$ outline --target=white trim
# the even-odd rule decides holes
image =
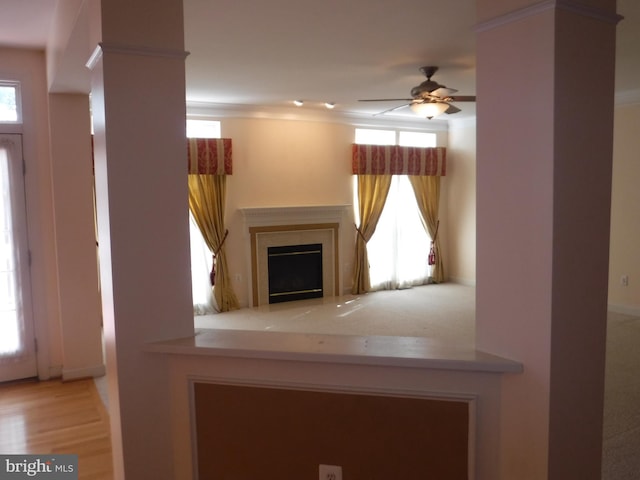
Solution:
[[[125,45],[100,42],[95,48],[85,65],[89,69],[93,70],[98,61],[101,59],[104,53],[114,54],[169,58],[184,59],[191,53],[183,50],[178,50],[159,48],[131,45]]]
[[[54,378],[62,378],[62,365],[57,365],[55,366],[50,366],[47,371],[46,369],[40,370],[39,368],[39,374],[38,376],[39,380],[48,380]]]
[[[428,337],[403,337],[315,334],[261,330],[198,329],[194,336],[147,343],[143,346],[145,352],[182,356],[190,356],[268,361],[275,361],[338,365],[408,368],[430,370],[484,373],[498,375],[509,373],[522,373],[524,367],[520,362],[491,354],[473,348],[439,343]]]
[[[246,378],[240,379],[233,376],[225,377],[191,374],[187,378],[190,385],[197,383],[205,383],[231,386],[264,388],[315,392],[353,394],[403,398],[409,398],[469,402],[477,400],[477,394],[460,392],[435,391],[412,389],[412,390],[390,387],[373,387],[355,386],[348,384],[331,384],[326,382],[312,383],[302,383],[298,381],[267,380],[260,378]]]
[[[535,4],[525,7],[477,24],[475,28],[476,33],[490,30],[533,16],[552,10],[562,10],[598,20],[607,23],[616,24],[624,18],[620,15],[608,12],[602,9],[591,7],[576,3],[570,0],[546,0]]]
[[[288,225],[297,224],[336,223],[342,224],[343,216],[352,205],[340,204],[338,205],[319,205],[297,206],[250,207],[242,207],[238,209],[242,214],[245,220],[246,227]]]
[[[392,116],[384,117],[345,111],[333,110],[306,109],[302,110],[297,107],[245,105],[208,102],[201,101],[187,100],[187,117],[196,119],[242,118],[321,122],[344,124],[365,128],[378,128],[382,127],[400,129],[434,132],[448,131],[448,120],[432,120],[426,121],[418,117],[404,117]]]
[[[11,123],[0,122],[0,134],[13,134],[22,135],[24,130],[23,128],[23,124]]]
[[[336,271],[335,266],[339,250],[335,240],[339,233],[339,224],[335,223],[326,228],[292,229],[298,226],[283,226],[282,230],[276,231],[255,232],[253,235],[255,239],[255,255],[256,261],[255,268],[251,273],[253,287],[254,281],[258,292],[251,290],[252,298],[257,292],[257,306],[270,304],[269,287],[269,271],[268,252],[270,247],[275,247],[291,245],[321,244],[322,279],[323,297],[331,297],[340,293],[336,284]]]
[[[22,125],[23,121],[22,114],[22,101],[21,82],[17,80],[13,80],[3,79],[0,76],[0,86],[2,86],[14,89],[15,96],[16,110],[16,120],[0,120],[0,123],[2,126],[7,125]]]
[[[99,43],[94,49],[92,53],[89,58],[85,64],[85,65],[89,70],[93,70],[97,64],[98,64],[102,57],[103,53],[103,52],[101,47]]]
[[[90,367],[87,367],[75,369],[62,369],[62,377],[63,381],[73,380],[77,379],[86,378],[100,377],[106,375],[106,369],[104,364],[101,364]]]
[[[187,389],[189,414],[190,438],[191,445],[189,446],[191,455],[191,463],[192,461],[191,469],[194,480],[199,480],[198,458],[197,429],[197,423],[195,403],[195,386],[196,380],[192,380],[191,376],[187,376]]]
[[[256,255],[255,272],[253,262],[250,262],[247,278],[252,280],[249,284],[249,297],[252,303],[256,300],[254,307],[268,302],[268,287],[265,282],[266,268],[266,247],[279,244],[274,239],[287,240],[315,239],[311,243],[323,243],[323,282],[324,296],[333,296],[340,293],[343,287],[342,264],[338,264],[336,273],[335,261],[339,261],[344,239],[344,224],[345,216],[352,205],[340,204],[337,205],[278,206],[270,207],[246,207],[238,209],[244,218],[245,228],[245,251],[249,259]],[[256,251],[252,252],[252,236],[249,230],[253,227],[274,227],[282,226],[284,230],[278,231],[255,233]],[[305,230],[292,230],[290,226],[313,225],[319,224],[337,224],[337,229],[328,228]],[[279,243],[280,245],[295,244],[295,243]],[[337,244],[334,237],[337,232]],[[257,292],[253,290],[256,285]]]
[[[640,306],[635,306],[616,304],[608,304],[608,310],[615,313],[618,313],[627,315],[640,317]]]

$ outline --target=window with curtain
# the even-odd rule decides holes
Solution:
[[[433,270],[428,264],[428,257],[431,240],[422,223],[414,192],[407,175],[393,175],[386,202],[374,233],[367,245],[371,290],[407,288],[416,285],[428,283]],[[366,144],[411,146],[420,147],[436,147],[436,133],[386,130],[356,129],[356,143]],[[354,191],[357,191],[357,176],[354,176]],[[357,195],[353,202],[357,212]]]
[[[194,315],[205,315],[215,313],[217,310],[212,292],[210,280],[210,274],[213,262],[211,254],[199,229],[194,220],[193,215],[189,213],[191,260],[192,288],[192,294],[194,311]],[[194,119],[187,119],[187,138],[221,138],[220,122]]]

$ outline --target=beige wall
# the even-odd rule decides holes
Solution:
[[[609,282],[609,304],[612,309],[637,315],[640,314],[640,190],[637,185],[640,179],[640,164],[639,160],[640,144],[640,136],[638,136],[638,126],[640,122],[640,103],[630,105],[617,106],[615,113],[614,132],[613,177]],[[624,275],[628,276],[628,286],[623,286],[621,280]]]
[[[250,269],[247,247],[247,238],[242,214],[238,209],[248,207],[318,205],[351,205],[353,201],[351,166],[351,145],[354,140],[355,126],[327,121],[254,118],[222,118],[222,136],[233,139],[233,174],[228,180],[226,219],[229,236],[227,242],[229,267],[233,285],[241,305],[249,305],[249,291]],[[349,207],[341,236],[341,272],[344,283],[343,290],[350,290],[352,267],[354,229],[352,211]],[[446,147],[447,137],[446,132],[438,132],[438,144]],[[442,221],[442,237],[446,236],[447,222]],[[448,215],[446,206],[443,202],[441,210],[443,216]],[[446,187],[447,177],[443,183],[443,198]],[[456,160],[450,158],[449,166]]]
[[[277,205],[352,204],[352,178],[349,170],[350,146],[355,126],[339,123],[276,119],[238,118],[222,118],[222,135],[234,139],[234,174],[230,177],[227,207],[227,222],[229,230],[229,264],[236,291],[242,304],[248,305],[249,266],[244,244],[244,225],[238,208]],[[27,182],[31,243],[34,255],[34,307],[41,350],[40,375],[44,378],[61,374],[63,362],[63,346],[59,315],[52,203],[46,92],[43,53],[0,48],[2,78],[16,78],[23,81],[25,153],[30,172]],[[637,314],[640,309],[640,260],[636,248],[640,231],[637,215],[640,200],[635,183],[640,176],[636,160],[639,141],[634,129],[640,120],[640,105],[617,106],[615,130],[609,298],[612,308]],[[466,284],[475,284],[475,121],[453,121],[448,136],[448,174],[443,183],[441,210],[443,221],[441,234],[445,239],[446,274],[449,280]],[[342,272],[346,288],[350,282],[352,251],[348,246],[342,249]],[[621,275],[629,275],[629,287],[620,286]],[[439,143],[447,145],[447,132],[439,132]],[[351,231],[343,234],[350,239]]]
[[[94,216],[93,185],[89,96],[77,94],[50,94],[51,154],[56,256],[58,275],[58,284],[63,353],[63,380],[104,375],[101,335],[101,306],[98,288],[98,270]]]
[[[449,132],[450,145],[448,155],[452,160],[448,166],[447,184],[448,189],[442,193],[446,194],[447,211],[442,213],[447,218],[448,234],[447,248],[448,252],[448,280],[467,285],[475,285],[476,275],[476,207],[476,124],[475,119],[451,122]]]
[[[23,153],[27,173],[25,177],[29,247],[32,254],[31,279],[35,334],[38,341],[38,375],[42,380],[63,375],[70,378],[98,375],[103,372],[100,332],[100,303],[97,288],[97,281],[92,191],[92,177],[90,157],[88,100],[86,96],[66,95],[47,95],[45,53],[40,51],[0,49],[0,78],[21,81],[23,124],[14,126],[0,126],[0,131],[8,133],[22,133]],[[57,152],[57,162],[52,162],[53,150]]]
[[[57,285],[57,272],[55,254],[54,226],[52,204],[51,169],[49,142],[48,108],[44,52],[36,51],[0,48],[0,78],[7,80],[17,80],[21,82],[23,126],[0,126],[4,133],[21,133],[23,137],[23,153],[27,173],[25,177],[29,247],[32,255],[31,275],[34,324],[39,347],[38,358],[38,373],[41,379],[61,375],[63,354],[60,339],[61,334]]]

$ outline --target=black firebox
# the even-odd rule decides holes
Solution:
[[[269,303],[278,303],[306,299],[323,297],[322,244],[307,244],[305,245],[293,245],[268,247],[268,269]]]

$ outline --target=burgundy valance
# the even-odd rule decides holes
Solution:
[[[232,174],[232,140],[227,138],[188,138],[188,170],[189,174],[228,175]]]
[[[398,175],[446,176],[446,147],[425,148],[413,147],[352,144],[352,173],[360,175],[364,174],[377,175],[387,174]]]

